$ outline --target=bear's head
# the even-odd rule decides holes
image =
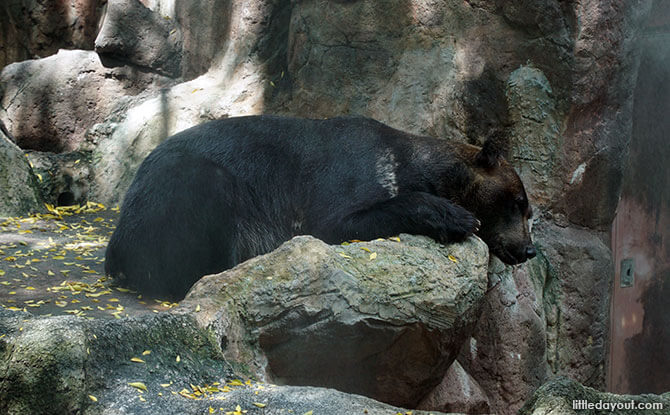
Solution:
[[[511,165],[504,159],[500,136],[492,136],[485,143],[481,149],[472,157],[472,172],[473,176],[464,207],[468,208],[481,222],[480,230],[476,234],[482,238],[489,246],[489,250],[504,262],[511,265],[519,264],[535,256],[536,250],[530,237],[529,222],[532,216],[532,210],[522,181]]]

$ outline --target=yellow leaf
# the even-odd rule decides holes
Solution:
[[[399,237],[395,236],[397,237],[392,237],[388,239],[394,241],[399,242],[401,241]]]
[[[63,260],[66,258],[63,256],[53,256],[52,259],[57,260]]]
[[[103,222],[104,220],[104,218],[100,217],[98,217],[94,219],[93,222]]]
[[[120,292],[126,293],[131,291],[130,290],[126,288],[120,287],[116,287],[115,289]]]
[[[27,289],[25,290],[35,290],[35,288],[31,286],[29,286],[25,288]]]
[[[181,359],[179,355],[177,355],[176,358],[176,362],[179,363]]]
[[[212,407],[210,405],[209,409],[208,409],[210,414],[216,413],[215,412],[216,410]]]
[[[88,395],[89,399],[94,402],[97,402],[98,400],[95,396],[91,395]]]
[[[236,379],[229,382],[229,385],[234,386],[242,386],[245,384],[241,381]]]
[[[42,174],[37,173],[36,175],[41,183],[42,180],[43,182],[43,179],[41,175]]]
[[[0,270],[0,276],[4,276],[6,272],[4,270]]]
[[[458,262],[457,258],[452,255],[448,255],[448,259],[455,263],[459,263]]]
[[[144,351],[143,351],[142,355],[145,356],[151,354],[151,351],[150,350],[146,350]]]
[[[131,382],[127,384],[139,390],[145,391],[149,391],[148,390],[145,384],[141,382]]]
[[[366,247],[360,247],[360,249],[365,251],[369,253],[372,251],[368,248]]]
[[[130,360],[133,362],[141,363],[145,363],[145,361],[139,358],[135,357],[131,358]]]
[[[202,307],[198,304],[196,307],[195,311],[198,312],[200,312],[201,308]]]
[[[313,415],[313,411],[311,410],[307,412],[302,415]]]
[[[351,259],[352,257],[348,255],[341,252],[337,253],[342,257],[344,258]]]
[[[371,253],[369,257],[371,261],[372,260],[373,260],[377,258],[377,254],[378,253],[374,252],[372,253]]]
[[[265,408],[267,405],[268,404],[258,403],[254,403],[252,404],[259,408]]]
[[[54,273],[50,270],[48,270],[47,274],[50,276],[54,276],[56,274]]]

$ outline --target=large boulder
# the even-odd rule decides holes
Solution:
[[[519,411],[517,415],[543,415],[547,414],[556,415],[602,414],[627,414],[642,413],[652,415],[668,415],[670,406],[670,393],[659,395],[646,394],[642,395],[620,395],[598,391],[565,377],[556,377],[551,380],[535,391],[531,397]]]
[[[402,242],[383,240],[332,247],[312,237],[298,236],[271,253],[250,260],[228,271],[201,279],[192,289],[179,308],[185,312],[197,310],[196,316],[200,325],[214,330],[228,360],[237,362],[259,379],[286,384],[322,386],[364,395],[399,406],[415,407],[423,396],[439,383],[476,323],[486,288],[487,248],[481,240],[472,237],[464,243],[442,246],[425,237],[401,235]]]
[[[41,208],[41,200],[38,188],[38,178],[34,173],[23,151],[19,148],[0,130],[0,217],[17,216],[24,215]]]
[[[48,317],[35,317],[20,311],[10,311],[0,308],[0,412],[9,415],[78,413],[83,415],[152,413],[159,414],[222,413],[279,415],[312,413],[326,415],[353,413],[384,415],[391,413],[407,413],[403,409],[380,403],[371,399],[327,389],[307,387],[282,387],[244,380],[234,374],[210,332],[199,329],[191,316],[164,313],[123,320],[87,320],[72,316]],[[418,415],[428,415],[425,411],[413,411]]]
[[[86,131],[96,123],[106,119],[122,98],[139,94],[145,89],[169,84],[167,79],[155,74],[139,72],[127,66],[105,67],[95,52],[61,50],[55,55],[43,59],[23,61],[6,66],[0,73],[0,119],[21,148],[43,151],[60,152],[80,149],[84,144]]]

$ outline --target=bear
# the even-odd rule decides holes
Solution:
[[[104,271],[119,283],[155,298],[181,300],[200,277],[226,270],[250,258],[269,252],[296,235],[309,234],[332,245],[351,240],[370,240],[405,233],[429,236],[441,243],[459,242],[474,233],[486,241],[490,251],[507,264],[518,264],[536,255],[528,224],[532,211],[522,181],[502,155],[501,137],[495,134],[487,138],[482,147],[403,132],[372,119],[361,117],[341,117],[321,120],[266,115],[213,120],[178,133],[160,144],[143,160],[124,198],[117,226],[108,243]]]

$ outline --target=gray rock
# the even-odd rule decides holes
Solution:
[[[0,69],[10,63],[52,55],[60,49],[92,49],[96,33],[98,20],[101,15],[105,0],[76,0],[65,2],[55,2],[51,0],[4,0],[0,6],[0,59]]]
[[[8,415],[69,413],[94,414],[135,414],[158,413],[165,414],[208,413],[211,409],[218,413],[235,412],[238,408],[248,414],[280,415],[312,413],[326,415],[353,413],[379,415],[407,413],[405,409],[390,406],[364,397],[321,388],[277,386],[244,379],[233,373],[212,332],[199,329],[192,315],[163,313],[116,320],[89,320],[71,316],[35,317],[27,313],[0,308],[0,412]],[[429,415],[422,411],[412,411],[418,415]]]
[[[542,300],[546,322],[547,338],[546,343],[547,360],[554,374],[562,374],[599,389],[605,389],[605,369],[608,350],[610,293],[613,275],[611,252],[599,233],[583,229],[565,228],[540,222],[535,230],[536,244],[547,262],[545,266],[529,269],[532,280],[538,282],[543,289]]]
[[[568,378],[558,377],[551,380],[538,389],[519,411],[517,415],[572,415],[585,414],[590,415],[615,413],[620,414],[628,414],[641,413],[653,415],[667,415],[670,411],[670,392],[660,396],[651,394],[639,395],[618,395],[599,391],[582,385]],[[634,405],[660,405],[660,408],[646,407],[641,408],[630,406]],[[582,406],[592,404],[591,408]]]
[[[0,73],[0,118],[21,148],[42,151],[60,152],[76,150],[86,147],[84,142],[86,130],[104,119],[117,105],[119,99],[127,95],[136,95],[153,83],[164,79],[156,75],[140,73],[123,66],[105,68],[95,52],[61,50],[58,54],[43,59],[26,61],[6,66]]]
[[[533,196],[533,204],[538,208],[546,208],[556,203],[556,198],[561,197],[562,182],[560,178],[560,154],[559,150],[562,146],[561,128],[559,122],[560,118],[551,86],[542,71],[530,65],[524,65],[512,72],[507,81],[506,93],[509,107],[509,115],[512,126],[509,132],[511,153],[509,158],[517,170],[524,183],[527,192]]]
[[[418,406],[419,409],[436,410],[440,410],[446,412],[456,412],[470,414],[486,414],[491,413],[491,406],[485,392],[479,385],[463,368],[458,361],[454,361],[447,372],[441,383],[426,396],[422,400]]]
[[[35,175],[24,153],[0,130],[0,217],[17,216],[25,215],[34,211],[42,209],[41,197],[38,190],[38,179]]]
[[[544,383],[550,374],[550,370],[547,360],[547,338],[543,304],[543,293],[544,281],[537,280],[530,270],[545,266],[541,250],[538,256],[522,267],[506,266],[496,258],[492,259],[489,270],[489,287],[481,317],[472,337],[464,347],[458,359],[466,371],[486,393],[490,400],[492,412],[500,414],[512,414],[516,412],[535,389]]]
[[[38,176],[38,184],[41,197],[47,203],[57,206],[65,206],[84,203],[87,201],[91,179],[90,168],[90,152],[74,152],[58,154],[56,153],[29,151],[26,155],[33,168],[33,172]]]
[[[95,42],[95,51],[104,57],[108,57],[140,67],[155,71],[170,77],[178,77],[181,73],[181,29],[171,18],[162,16],[152,11],[137,0],[109,0],[103,22]]]
[[[478,238],[470,238],[465,243],[442,246],[425,237],[401,235],[402,243],[386,240],[332,247],[312,237],[298,236],[271,253],[250,260],[218,275],[204,277],[194,286],[180,306],[184,312],[200,309],[196,316],[200,325],[214,330],[225,349],[224,355],[260,379],[284,384],[322,386],[367,396],[396,405],[414,407],[422,397],[440,382],[477,320],[486,287],[487,248]]]

